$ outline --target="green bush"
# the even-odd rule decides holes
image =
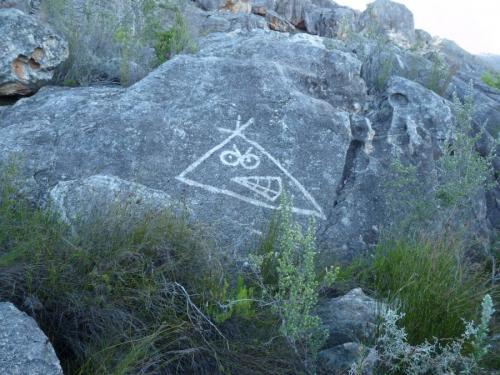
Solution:
[[[186,23],[183,16],[177,11],[172,27],[167,30],[161,30],[156,32],[154,47],[157,60],[157,64],[161,64],[175,55],[186,50],[193,51],[195,47],[190,37]]]
[[[432,59],[432,68],[429,75],[425,86],[439,95],[443,96],[448,88],[454,76],[458,70],[458,66],[449,66],[443,57],[439,55],[435,55]]]
[[[476,320],[478,316],[477,308],[480,304],[483,296],[490,291],[487,278],[472,268],[469,261],[462,256],[460,244],[452,239],[421,237],[417,239],[382,240],[378,245],[373,259],[364,272],[364,284],[374,290],[375,294],[387,301],[404,314],[401,322],[408,334],[408,342],[413,345],[420,344],[426,340],[432,341],[434,337],[441,339],[458,338],[463,331],[463,320]]]
[[[327,333],[321,326],[320,318],[313,313],[318,301],[319,290],[322,283],[329,285],[333,284],[338,273],[338,269],[328,269],[320,277],[316,271],[315,224],[311,221],[305,234],[299,224],[293,220],[290,202],[286,196],[281,203],[279,212],[271,221],[268,231],[256,253],[252,257],[252,263],[257,273],[259,289],[263,290],[262,301],[270,305],[281,321],[280,332],[296,352],[301,356],[308,371],[314,373],[316,356],[327,338]]]
[[[131,84],[141,79],[155,67],[158,63],[150,53],[150,49],[160,47],[167,48],[170,54],[178,53],[185,49],[190,51],[194,48],[188,33],[185,21],[177,4],[182,7],[182,2],[167,0],[142,0],[134,1],[130,0],[114,1],[97,0],[84,2],[83,7],[74,2],[66,0],[43,0],[41,12],[51,25],[61,33],[69,43],[70,57],[57,72],[55,76],[56,83],[69,82],[83,86],[100,82],[109,83]],[[167,31],[162,31],[161,20],[173,18],[173,27]],[[167,57],[163,55],[163,61]]]
[[[481,76],[483,82],[491,87],[495,88],[500,90],[500,73],[487,72],[485,73],[484,73],[482,77]]]
[[[0,181],[0,299],[11,301],[34,317],[54,345],[66,374],[156,374],[160,373],[179,374],[191,373],[204,374],[284,374],[301,372],[301,365],[296,355],[279,336],[279,322],[267,307],[248,305],[253,293],[240,278],[233,286],[225,287],[227,277],[210,240],[204,232],[188,221],[185,215],[175,214],[168,210],[146,213],[137,218],[121,206],[104,212],[96,208],[94,215],[70,227],[60,221],[54,213],[34,207],[18,195],[14,167],[3,167]],[[210,308],[227,302],[219,299],[218,291],[226,288],[228,297],[242,301],[234,304],[232,316],[217,324],[210,316]]]
[[[474,226],[477,197],[484,193],[491,185],[492,169],[491,165],[493,154],[483,158],[476,150],[476,144],[482,135],[481,131],[472,137],[472,118],[474,107],[471,87],[469,93],[463,102],[455,95],[452,105],[456,125],[450,132],[448,139],[443,143],[443,155],[435,163],[435,170],[431,172],[422,170],[422,166],[396,160],[391,164],[390,175],[387,179],[387,200],[388,212],[392,219],[393,224],[389,231],[397,237],[417,235],[422,232],[433,233],[441,233],[448,231],[468,237],[473,242],[473,232],[469,229]]]

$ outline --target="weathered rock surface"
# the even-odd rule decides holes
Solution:
[[[63,39],[47,26],[41,24],[33,17],[13,8],[0,8],[0,15],[0,53],[0,96],[25,95],[31,94],[44,84],[51,80],[55,69],[68,58],[68,45]]]
[[[356,374],[367,375],[373,374],[377,363],[377,352],[373,349],[354,342],[342,344],[329,349],[323,350],[318,354],[318,373],[326,375],[342,375],[347,373],[352,368],[356,369]]]
[[[304,18],[305,27],[308,33],[327,37],[344,39],[352,32],[354,32],[357,28],[358,13],[350,8],[329,4],[331,5],[327,7],[311,6],[305,11]]]
[[[382,100],[370,98],[361,75],[362,62],[344,44],[305,34],[290,35],[268,31],[256,30],[213,34],[204,39],[198,54],[179,56],[166,63],[143,80],[128,89],[106,88],[45,88],[38,94],[0,112],[0,158],[4,160],[17,153],[28,162],[23,172],[27,192],[36,200],[47,202],[51,190],[59,184],[74,180],[82,181],[96,175],[113,177],[165,193],[172,202],[185,202],[195,220],[212,224],[220,243],[232,250],[244,248],[260,232],[279,202],[281,192],[286,191],[292,196],[294,211],[305,222],[308,216],[316,217],[318,228],[318,244],[346,260],[367,249],[376,242],[379,226],[385,222],[384,172],[396,153],[424,162],[429,173],[434,166],[434,158],[453,123],[450,110],[445,100],[420,85],[401,78],[391,78],[387,84],[388,97]],[[101,189],[96,189],[94,194],[102,196]]]
[[[27,0],[0,0],[0,9],[3,8],[15,8],[21,10],[25,12],[29,12],[29,1]]]
[[[383,303],[378,302],[370,297],[366,296],[360,288],[356,288],[343,296],[320,302],[316,312],[321,319],[324,326],[329,332],[329,338],[324,347],[334,347],[338,345],[355,342],[360,343],[366,343],[374,339],[380,314],[385,307]]]
[[[218,13],[212,13],[200,20],[196,21],[198,33],[203,33],[207,34],[215,32],[229,32],[237,30],[244,30],[249,31],[257,29],[265,30],[269,29],[266,19],[252,14],[242,14],[222,13],[216,12]]]
[[[415,31],[413,14],[406,6],[389,0],[377,0],[368,5],[367,9],[362,13],[359,19],[359,25],[360,31],[366,34],[374,36],[379,35],[384,35],[388,37],[396,44],[407,47],[412,45],[415,41]]]
[[[75,223],[81,218],[88,218],[99,212],[109,213],[119,209],[126,209],[128,214],[133,214],[139,217],[144,213],[172,207],[174,204],[169,195],[162,191],[147,188],[141,185],[110,176],[96,175],[84,179],[59,182],[50,192],[49,196],[51,208],[60,213],[63,220],[68,223]]]
[[[39,328],[33,319],[17,309],[10,303],[2,302],[0,305],[0,373],[4,375],[62,375],[63,373],[57,357],[52,346],[46,336]]]
[[[285,189],[293,195],[295,209],[301,217],[312,216],[323,222],[344,168],[343,163],[351,138],[349,110],[362,107],[365,97],[365,87],[359,76],[360,63],[354,56],[340,51],[328,52],[319,38],[302,36],[290,37],[277,33],[256,32],[248,34],[219,34],[209,37],[198,55],[177,57],[128,90],[106,88],[68,89],[47,88],[39,95],[21,101],[3,112],[0,126],[2,158],[14,153],[25,155],[29,165],[25,174],[42,197],[60,181],[84,178],[98,174],[114,176],[166,192],[176,200],[186,200],[198,219],[213,223],[213,217],[221,218],[219,230],[231,247],[255,230],[260,230],[262,224],[279,202],[279,194]],[[244,129],[237,132],[238,116]],[[269,191],[259,189],[268,183]]]
[[[292,24],[275,12],[270,10],[268,10],[265,15],[265,18],[267,22],[270,29],[273,30],[283,32],[291,32],[295,30],[295,28]]]
[[[341,297],[320,301],[316,312],[322,321],[329,334],[325,347],[319,354],[319,361],[320,373],[331,374],[342,374],[349,370],[353,364],[357,365],[362,374],[372,374],[377,360],[377,354],[375,350],[367,346],[374,343],[376,330],[380,315],[385,307],[385,305],[365,295],[361,289],[357,288]]]

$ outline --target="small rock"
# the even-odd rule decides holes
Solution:
[[[0,304],[0,373],[3,375],[62,375],[63,373],[59,361],[51,344],[46,336],[39,328],[34,320],[24,313],[20,311],[10,303],[4,302]]]
[[[334,298],[320,304],[318,308],[317,313],[329,333],[329,337],[325,346],[326,347],[332,348],[342,344],[356,342],[361,343],[365,343],[371,340],[374,336],[379,314],[384,307],[383,304],[365,295],[361,289],[358,288],[351,291],[342,297]]]
[[[363,346],[362,344],[350,342],[321,351],[318,356],[318,361],[319,373],[332,375],[339,374],[344,374],[353,367],[357,370],[356,374],[369,375],[373,374],[376,364],[378,356],[375,349]]]

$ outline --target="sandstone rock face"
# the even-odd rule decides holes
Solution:
[[[25,95],[32,94],[41,86],[51,80],[55,69],[68,58],[68,44],[52,30],[46,26],[41,25],[35,18],[13,8],[1,8],[0,13],[0,50],[0,96]]]
[[[270,10],[268,10],[265,15],[265,18],[267,22],[270,29],[273,30],[283,32],[291,32],[295,30],[295,28],[292,24],[275,12]]]
[[[51,208],[60,213],[62,220],[70,224],[77,222],[80,217],[87,218],[92,217],[94,213],[102,212],[107,213],[112,212],[117,209],[126,209],[131,213],[138,217],[146,212],[162,210],[173,206],[173,202],[169,195],[162,191],[147,188],[142,185],[122,180],[118,178],[109,176],[97,175],[80,180],[64,181],[58,183],[55,187],[51,189],[49,197]]]
[[[229,11],[233,13],[245,13],[247,14],[251,12],[252,6],[250,0],[197,0],[197,3],[205,10],[224,10]]]
[[[329,52],[319,38],[299,35],[290,38],[284,34],[259,31],[252,33],[216,34],[208,39],[198,54],[177,57],[128,90],[105,88],[71,89],[46,88],[41,94],[22,101],[2,112],[0,146],[3,158],[16,153],[25,154],[30,161],[26,176],[42,196],[59,182],[89,177],[97,174],[113,176],[165,192],[178,201],[187,201],[196,218],[208,223],[220,217],[219,230],[228,246],[233,247],[259,230],[279,203],[280,193],[287,191],[294,196],[294,209],[300,218],[314,217],[325,226],[331,199],[343,174],[345,157],[351,140],[350,112],[362,107],[367,91],[359,75],[360,63],[353,55],[341,51]],[[23,148],[33,141],[35,132],[40,145]],[[61,121],[53,121],[51,111],[57,111]],[[50,111],[40,109],[52,105]]]
[[[29,12],[29,1],[27,0],[0,0],[0,9],[3,8],[15,8],[25,12]]]
[[[45,88],[38,94],[0,112],[0,158],[4,160],[16,154],[28,162],[23,173],[29,195],[40,202],[48,202],[51,191],[72,181],[71,186],[86,186],[97,175],[132,183],[166,195],[153,195],[160,205],[169,202],[185,202],[194,219],[211,224],[220,244],[231,251],[249,248],[249,243],[258,239],[267,221],[278,207],[283,191],[291,195],[295,217],[305,223],[311,217],[316,219],[318,246],[347,260],[376,243],[379,228],[385,221],[384,173],[395,154],[400,154],[423,162],[430,173],[446,133],[453,125],[450,109],[445,100],[416,83],[400,78],[388,79],[386,98],[369,97],[361,75],[362,63],[344,44],[305,34],[291,35],[269,31],[253,30],[211,35],[205,38],[198,54],[176,56],[131,88]],[[66,196],[82,193],[77,189],[65,189]],[[102,189],[92,189],[96,196],[106,196]]]
[[[46,336],[39,328],[33,319],[17,309],[10,303],[0,303],[0,373],[6,375],[64,375],[53,348]]]
[[[306,10],[311,4],[311,0],[275,0],[274,4],[274,9],[277,13],[281,15],[287,20],[297,27],[304,28],[304,14]]]
[[[266,19],[253,14],[241,14],[243,13],[234,14],[227,12],[214,12],[205,17],[201,20],[197,17],[191,24],[197,25],[197,32],[207,34],[215,32],[230,32],[236,30],[242,30],[249,31],[257,29],[265,30],[269,29]]]
[[[217,10],[221,8],[225,4],[225,0],[197,0],[196,2],[200,5],[202,9],[207,10]]]
[[[305,13],[304,17],[305,27],[308,33],[327,37],[344,39],[352,32],[356,30],[357,19],[358,15],[356,11],[346,7],[342,7],[334,5],[326,8],[314,6],[309,8]]]
[[[367,9],[361,14],[359,21],[359,26],[361,32],[373,35],[375,34],[384,35],[388,37],[397,44],[404,46],[409,46],[415,42],[415,31],[413,14],[406,6],[389,0],[377,0],[368,5]]]

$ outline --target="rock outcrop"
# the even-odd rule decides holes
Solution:
[[[269,31],[255,30],[213,34],[205,38],[198,54],[177,56],[131,88],[45,88],[38,94],[0,112],[0,158],[4,160],[15,154],[28,161],[23,176],[32,198],[47,203],[51,190],[59,184],[74,180],[82,181],[98,174],[129,181],[164,193],[175,202],[185,202],[195,220],[211,223],[220,243],[232,251],[246,247],[254,240],[279,204],[281,194],[286,191],[292,196],[294,213],[305,222],[309,216],[315,218],[318,226],[318,243],[347,261],[376,243],[379,226],[385,224],[384,172],[396,153],[424,162],[423,173],[432,173],[434,159],[453,124],[450,108],[445,100],[426,88],[411,81],[395,77],[387,80],[387,97],[379,99],[369,95],[362,73],[363,64],[347,44],[305,34],[291,35]],[[482,224],[486,218],[478,216],[477,221]]]
[[[0,96],[28,95],[34,93],[44,84],[51,80],[55,69],[68,58],[68,45],[61,37],[48,27],[43,25],[32,16],[26,14],[16,8],[0,8],[0,46]]]
[[[418,166],[419,180],[434,187],[437,163],[456,124],[450,102],[455,93],[462,99],[472,91],[474,102],[473,127],[481,136],[475,148],[485,157],[497,146],[493,179],[500,177],[500,146],[494,142],[500,132],[500,91],[481,83],[481,76],[490,67],[452,42],[440,40],[414,27],[413,14],[404,6],[388,0],[376,0],[362,13],[326,0],[217,0],[175,1],[199,47],[194,53],[177,55],[148,74],[155,55],[151,45],[135,45],[137,56],[126,55],[131,65],[138,66],[135,78],[146,77],[131,86],[42,87],[68,55],[68,45],[49,27],[42,25],[39,0],[0,0],[0,161],[21,160],[19,175],[23,194],[34,202],[57,211],[69,225],[94,216],[96,210],[123,206],[138,215],[146,211],[182,206],[194,221],[205,224],[222,250],[239,258],[259,240],[285,192],[290,198],[294,217],[305,225],[311,218],[315,220],[317,245],[324,259],[346,262],[370,250],[377,242],[381,228],[391,224],[387,179],[390,165],[396,158]],[[361,365],[363,375],[372,373],[378,355],[370,346],[381,306],[358,288],[341,297],[321,302],[317,312],[331,336],[319,356],[321,370],[329,374],[347,370],[354,362]],[[60,368],[51,345],[38,345],[44,337],[34,322],[8,304],[0,305],[0,368],[24,365],[35,374],[60,374]],[[106,47],[94,52],[91,39],[84,43],[88,68],[105,82],[118,81],[124,57],[120,43],[111,37]],[[475,200],[471,230],[488,243],[492,230],[500,229],[500,185]],[[132,30],[147,24],[139,2],[110,1],[92,5],[115,15],[116,26],[129,14],[133,14]],[[65,3],[78,22],[85,16],[83,0],[72,0]],[[172,26],[174,12],[155,14],[154,23],[166,30]],[[38,92],[15,102],[11,100]]]
[[[59,361],[49,340],[39,328],[34,320],[19,310],[10,303],[2,302],[0,305],[0,373],[4,375],[63,375]]]
[[[367,9],[362,13],[359,19],[359,31],[365,34],[371,35],[372,37],[383,36],[387,37],[395,43],[402,46],[407,47],[411,46],[416,40],[413,14],[406,6],[389,0],[377,0],[368,5]]]

